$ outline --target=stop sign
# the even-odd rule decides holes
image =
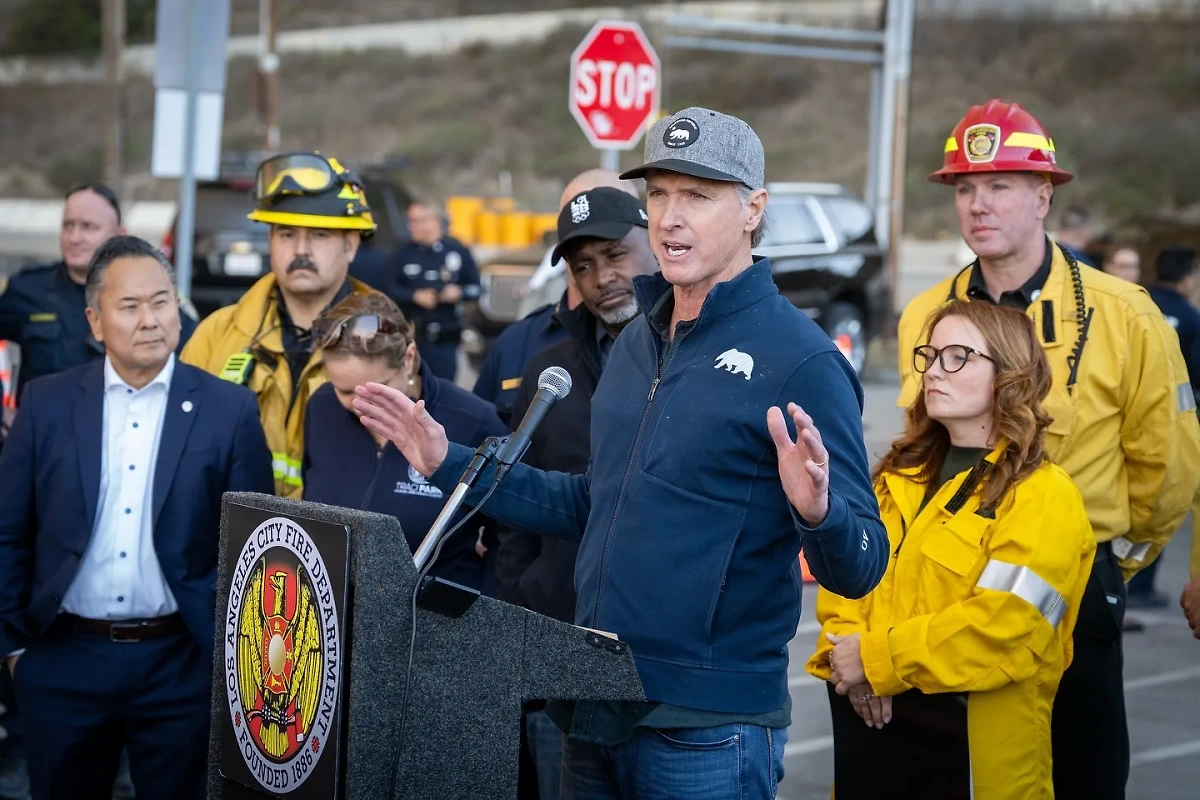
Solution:
[[[641,137],[646,126],[658,114],[660,91],[660,61],[639,25],[621,21],[600,21],[594,26],[574,52],[571,58],[569,108],[593,146],[602,149],[632,149]]]

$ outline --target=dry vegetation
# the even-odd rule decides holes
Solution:
[[[1200,21],[1084,24],[990,22],[973,24],[918,21],[915,46],[907,187],[908,228],[924,235],[938,234],[949,223],[946,194],[922,179],[939,161],[945,136],[967,105],[996,95],[1020,100],[1051,129],[1063,163],[1080,175],[1055,206],[1081,201],[1112,216],[1196,207],[1200,199]],[[500,171],[510,170],[519,199],[530,208],[550,207],[569,175],[598,161],[566,109],[567,59],[583,31],[566,28],[539,45],[505,49],[477,48],[443,58],[409,58],[389,51],[355,55],[286,57],[282,67],[284,147],[320,149],[362,159],[402,153],[413,160],[406,179],[418,193],[434,196],[494,191]],[[664,107],[675,109],[698,102],[742,115],[758,130],[766,145],[770,179],[834,180],[861,189],[866,162],[866,67],[785,59],[674,51],[667,55]],[[94,87],[0,88],[0,166],[0,194],[50,191],[97,171],[102,140],[98,127],[102,100]],[[239,60],[230,66],[225,135],[227,149],[256,148],[262,137],[251,107],[252,64]],[[127,95],[130,170],[145,173],[149,159],[152,89],[145,80],[130,84]],[[140,196],[171,197],[172,187],[144,176],[134,182]],[[639,153],[624,153],[622,163],[633,164]]]

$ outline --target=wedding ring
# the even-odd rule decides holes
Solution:
[[[815,466],[822,467],[827,465],[829,460],[829,455],[827,451],[825,460],[821,462],[813,462]]]

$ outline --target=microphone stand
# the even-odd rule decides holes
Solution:
[[[458,484],[414,554],[414,562],[419,574],[426,570],[432,561],[438,545],[444,537],[453,519],[463,504],[466,495],[474,485],[479,475],[493,459],[501,447],[508,441],[508,437],[488,437],[478,447],[472,460],[460,478]]]

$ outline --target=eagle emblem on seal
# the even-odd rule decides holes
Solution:
[[[246,592],[238,623],[237,665],[238,693],[251,736],[266,757],[278,761],[288,760],[303,747],[312,729],[321,692],[325,657],[319,611],[311,579],[302,563],[270,562],[261,557],[246,582]]]

